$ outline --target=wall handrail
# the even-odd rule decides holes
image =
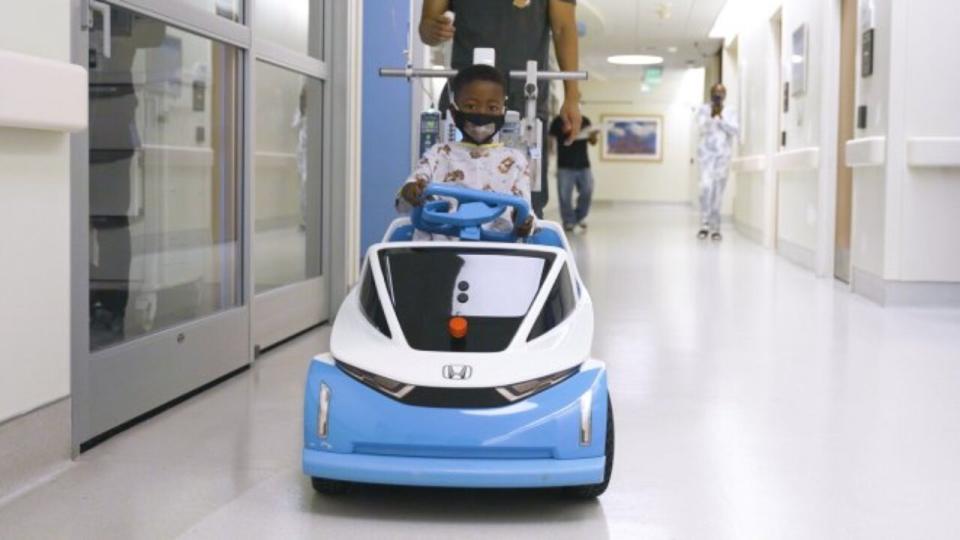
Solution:
[[[820,167],[820,147],[808,147],[780,152],[773,157],[773,163],[774,169],[780,172],[814,170]]]
[[[88,122],[88,85],[87,72],[79,66],[64,62],[4,50],[0,50],[0,71],[3,75],[5,83],[0,85],[0,127],[41,130],[70,133],[86,129]]]
[[[960,137],[912,137],[907,139],[907,160],[909,166],[920,168],[930,167],[945,168],[960,168]]]
[[[850,140],[845,145],[845,162],[846,166],[851,168],[880,167],[886,164],[886,145],[887,139],[883,136],[877,136]]]
[[[766,170],[768,161],[766,155],[762,154],[754,155],[736,157],[732,161],[732,168],[734,172],[741,173],[761,172]]]

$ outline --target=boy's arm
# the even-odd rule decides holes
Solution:
[[[396,196],[395,202],[395,206],[398,212],[403,213],[408,213],[412,211],[413,204],[403,196],[403,192],[409,189],[408,185],[415,184],[425,188],[432,180],[437,170],[439,153],[438,145],[429,149],[419,161],[414,170],[401,187]]]

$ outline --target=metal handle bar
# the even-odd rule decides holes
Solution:
[[[417,68],[380,68],[379,73],[380,77],[415,78],[452,78],[457,74],[457,70],[441,70]],[[555,80],[588,80],[588,72],[584,71],[567,72],[559,71],[537,71],[537,79],[542,81]],[[510,78],[515,79],[526,79],[528,72],[521,70],[510,71]]]
[[[457,74],[457,70],[440,70],[417,68],[380,68],[379,73],[380,77],[425,78],[452,78]]]
[[[537,80],[588,80],[588,72],[584,71],[537,71]],[[526,79],[527,73],[528,72],[520,70],[510,71],[510,77],[513,79]]]

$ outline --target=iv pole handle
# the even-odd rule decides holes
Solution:
[[[401,78],[452,78],[457,74],[457,70],[443,70],[416,68],[380,68],[379,73],[380,77]],[[566,72],[556,71],[536,71],[536,78],[541,81],[560,80],[588,80],[588,73],[584,71]],[[527,72],[522,70],[510,71],[510,78],[515,79],[527,79]]]

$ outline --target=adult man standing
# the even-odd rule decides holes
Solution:
[[[598,132],[592,130],[585,138],[583,133],[571,145],[563,144],[566,138],[563,128],[563,118],[556,117],[550,127],[550,136],[557,138],[557,177],[559,201],[564,230],[571,233],[578,225],[584,230],[588,227],[585,220],[589,212],[593,191],[593,178],[590,166],[587,144],[594,145],[598,144]],[[582,126],[585,131],[592,123],[587,117],[583,117]],[[572,202],[574,188],[578,192],[576,207]]]
[[[528,60],[536,60],[540,69],[545,69],[549,60],[549,45],[551,33],[560,69],[564,71],[578,71],[578,37],[575,14],[576,0],[424,0],[419,32],[424,43],[433,47],[453,39],[452,69],[461,69],[472,65],[474,48],[491,48],[495,50],[497,67],[506,74],[511,70],[525,70]],[[566,143],[571,143],[580,131],[579,92],[577,81],[564,81],[565,97],[560,113],[567,136]],[[541,163],[541,191],[533,193],[533,207],[537,216],[541,217],[549,196],[546,172],[546,158]],[[544,141],[547,136],[549,86],[545,81],[539,84],[538,116],[544,123]],[[508,96],[508,107],[524,112],[524,97],[523,84],[519,81],[511,81]],[[449,11],[455,14],[456,24],[445,14]],[[441,108],[445,108],[448,95],[441,99]]]
[[[720,231],[723,194],[729,175],[734,141],[740,131],[735,113],[726,109],[724,105],[727,93],[726,88],[718,83],[711,88],[711,102],[702,106],[696,115],[700,133],[700,141],[698,156],[701,172],[700,196],[701,218],[701,228],[698,235],[701,240],[710,237],[717,242],[723,239]]]

